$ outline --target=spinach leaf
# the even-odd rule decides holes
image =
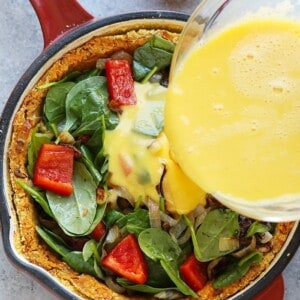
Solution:
[[[186,215],[183,215],[183,218],[188,227],[189,227],[191,234],[192,244],[193,242],[194,253],[196,257],[199,260],[203,260],[201,252],[197,239],[194,227],[190,220],[189,219]]]
[[[65,104],[67,95],[72,88],[74,87],[75,83],[71,82],[64,82],[56,85],[51,88],[48,92],[45,101],[44,109],[44,113],[47,119],[50,123],[58,124],[65,119],[66,115]]]
[[[72,251],[63,256],[62,259],[72,268],[79,273],[84,273],[92,275],[98,278],[99,278],[98,275],[95,270],[94,265],[94,260],[95,259],[91,258],[87,261],[84,261],[83,257],[82,252],[76,251]]]
[[[146,284],[148,286],[159,288],[174,288],[174,284],[167,274],[166,272],[161,265],[159,261],[155,261],[145,256],[146,262],[147,260],[148,270],[148,278]]]
[[[108,172],[108,168],[109,164],[108,163],[109,161],[108,156],[105,156],[103,151],[100,151],[96,157],[95,161],[95,165],[99,168],[100,168],[100,172],[103,177],[102,182],[105,183],[107,178]]]
[[[133,56],[135,61],[144,66],[150,69],[157,67],[158,71],[170,65],[174,49],[174,44],[169,41],[158,36],[154,36],[154,37],[142,46],[137,48],[134,52]]]
[[[154,37],[149,41],[150,45],[156,48],[162,49],[168,52],[173,53],[175,49],[175,44],[172,42],[158,35],[154,35]]]
[[[153,287],[149,285],[144,284],[134,284],[131,282],[123,278],[117,278],[116,282],[127,289],[132,290],[138,292],[146,293],[151,294],[155,294],[168,290],[175,290],[175,288],[174,287],[170,288],[165,288]]]
[[[45,229],[43,229],[38,226],[36,226],[36,230],[39,236],[45,241],[47,245],[53,249],[54,251],[62,256],[64,256],[70,252],[71,250],[67,247],[62,239],[58,236],[52,232],[44,228]]]
[[[38,190],[34,187],[31,187],[29,186],[24,182],[18,179],[16,181],[32,198],[41,206],[44,211],[48,216],[53,217],[53,214],[50,208],[47,200],[44,194]]]
[[[88,231],[93,223],[97,211],[96,196],[96,190],[97,186],[92,177],[86,168],[83,163],[75,162],[74,167],[74,173],[73,180],[74,190],[73,194],[67,197],[61,196],[48,191],[47,194],[48,202],[55,219],[67,235],[85,235]]]
[[[64,130],[73,130],[77,128],[81,124],[93,120],[102,115],[104,115],[105,120],[106,128],[112,129],[116,126],[118,122],[118,118],[116,114],[109,110],[108,106],[107,108],[108,94],[106,84],[106,78],[102,76],[94,76],[83,80],[77,83],[70,91],[67,96],[66,101],[66,122]]]
[[[149,44],[145,43],[142,47],[136,49],[134,53],[134,60],[135,60],[141,64],[151,69],[155,68],[156,66],[158,70],[160,70],[170,65],[172,57],[172,53],[170,53],[164,50],[157,48],[154,47]]]
[[[99,128],[100,128],[103,130],[104,126],[102,125],[105,124],[102,120],[103,118],[104,117],[100,116],[93,120],[90,120],[81,124],[80,125],[73,133],[72,131],[72,135],[75,137],[86,134],[91,135]]]
[[[126,228],[126,230],[130,233],[138,234],[144,230],[150,227],[150,224],[148,210],[143,209],[139,208],[133,212],[126,215],[118,220],[116,223],[120,228]]]
[[[104,220],[105,224],[109,227],[112,227],[117,221],[125,216],[124,214],[116,210],[112,209],[110,210],[108,210],[104,218],[106,219]]]
[[[246,237],[251,237],[257,233],[263,233],[269,231],[269,230],[268,226],[265,225],[256,221],[252,223],[249,228],[247,232]]]
[[[97,250],[97,245],[95,240],[92,239],[88,241],[84,244],[84,246],[82,250],[82,254],[84,261],[86,261],[91,258],[94,254],[94,246]]]
[[[145,76],[141,82],[143,84],[147,83],[154,74],[158,71],[158,67],[156,66],[152,68],[149,73]]]
[[[155,261],[160,260],[172,261],[177,259],[181,252],[179,245],[173,240],[169,234],[161,229],[157,228],[148,228],[140,233],[138,240],[141,250],[150,258]]]
[[[195,298],[198,298],[197,294],[182,280],[179,273],[178,267],[175,263],[174,265],[174,261],[165,260],[161,260],[161,264],[164,269],[174,283],[180,291],[181,292],[185,295],[191,296]]]
[[[32,177],[33,173],[34,165],[38,155],[38,153],[42,144],[46,143],[50,143],[51,139],[50,135],[46,133],[38,133],[39,127],[41,125],[37,125],[33,130],[31,134],[30,141],[28,148],[27,156],[28,160],[27,170],[30,177]]]
[[[90,152],[89,151],[86,146],[82,145],[80,146],[80,150],[82,154],[82,160],[88,170],[94,179],[96,184],[98,185],[101,181],[102,180],[102,176],[92,161],[92,157]]]
[[[151,70],[151,69],[143,65],[137,61],[133,60],[133,73],[135,81],[139,81],[143,80]]]
[[[178,267],[178,259],[181,253],[181,250],[178,244],[173,240],[169,234],[161,229],[157,228],[148,228],[140,233],[138,237],[139,246],[144,253],[151,259],[155,261],[160,261],[160,263],[163,268],[172,281],[183,294],[192,296],[197,298],[197,294],[191,289],[185,283],[180,277]]]
[[[67,247],[62,239],[58,236],[52,232],[44,228],[45,229],[39,228],[41,227],[36,226],[36,230],[40,237],[46,242],[48,246],[52,248],[54,251],[62,256],[62,260],[66,262],[71,268],[80,273],[84,273],[92,275],[103,280],[104,278],[102,271],[99,266],[98,262],[99,260],[99,256],[97,252],[97,245],[91,244],[96,241],[90,242],[84,249],[85,253],[76,251],[72,251]],[[86,253],[90,251],[93,253]],[[91,248],[88,251],[87,248]]]
[[[162,130],[164,126],[164,111],[165,101],[163,98],[162,100],[148,101],[144,104],[138,113],[134,122],[133,130],[139,133],[154,137],[158,136]]]
[[[92,69],[90,70],[84,71],[81,75],[76,78],[75,82],[78,82],[86,79],[90,77],[97,76],[101,75],[99,74],[101,73],[99,69]]]
[[[100,261],[100,258],[97,247],[97,242],[94,240],[92,239],[90,240],[84,244],[84,245],[82,253],[84,261],[89,261],[87,260],[93,256],[99,261]]]
[[[106,203],[98,204],[97,205],[96,214],[94,219],[88,231],[84,233],[84,235],[88,235],[92,233],[92,232],[95,228],[101,221],[103,218],[105,214],[107,203],[105,202]]]
[[[220,275],[214,280],[213,285],[214,288],[221,288],[229,285],[241,279],[249,270],[252,265],[261,261],[263,256],[260,252],[256,251],[255,251],[240,260],[233,263],[226,267],[222,274]]]
[[[103,280],[105,280],[104,274],[103,273],[100,267],[98,262],[100,262],[100,255],[98,251],[98,246],[96,241],[92,239],[85,243],[82,253],[82,256],[85,262],[87,262],[92,259],[94,260],[94,270],[97,275],[97,277]]]
[[[99,122],[99,126],[98,127],[94,132],[91,137],[88,141],[86,145],[95,157],[95,162],[98,155],[99,156],[101,157],[101,163],[104,161],[102,160],[103,154],[103,144],[105,132],[105,128],[106,130],[103,114],[101,117],[101,122]],[[95,163],[96,166],[99,166],[99,164]]]
[[[71,81],[77,77],[82,73],[78,71],[75,71],[70,73],[62,79],[61,80],[52,82],[46,83],[42,85],[38,86],[38,89],[45,89],[59,84],[64,82]]]
[[[104,282],[105,278],[105,277],[101,268],[100,269],[99,261],[94,255],[94,270],[97,275],[97,277],[103,280]]]
[[[197,242],[200,252],[201,257],[197,258],[203,261],[208,261],[225,255],[233,251],[230,250],[226,251],[220,251],[219,246],[219,242],[220,238],[225,237],[230,238],[234,237],[238,237],[240,229],[238,219],[238,214],[229,209],[216,209],[209,212],[205,218],[204,221],[198,230],[196,234]]]

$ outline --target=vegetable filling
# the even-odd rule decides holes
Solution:
[[[38,88],[48,88],[42,119],[32,131],[28,152],[28,175],[32,182],[27,183],[20,178],[18,182],[35,201],[39,215],[39,226],[35,227],[41,239],[71,267],[78,272],[92,275],[116,292],[130,295],[134,292],[148,294],[161,299],[177,299],[184,295],[197,298],[197,293],[209,282],[218,290],[241,279],[253,265],[260,262],[265,252],[271,251],[276,224],[258,222],[240,215],[222,205],[188,179],[173,159],[163,129],[164,97],[167,85],[168,71],[174,49],[173,43],[159,36],[155,36],[132,53],[120,52],[97,62],[95,69],[82,72],[74,72],[57,82],[51,82]]]

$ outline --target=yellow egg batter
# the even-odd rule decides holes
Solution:
[[[207,192],[224,194],[237,198],[256,201],[300,194],[300,28],[300,24],[292,21],[272,18],[256,18],[235,24],[193,48],[177,69],[173,80],[169,86],[165,111],[165,131],[176,160],[187,175]]]

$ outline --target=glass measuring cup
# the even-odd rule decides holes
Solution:
[[[221,33],[226,29],[245,20],[254,18],[271,18],[289,20],[295,21],[299,20],[300,4],[289,1],[279,1],[263,0],[255,1],[229,0],[225,1],[211,0],[204,0],[200,4],[190,18],[183,32],[176,50],[171,68],[170,85],[169,89],[172,90],[172,86],[178,75],[192,51],[199,44],[205,45],[207,41]],[[188,165],[186,163],[189,159],[190,152],[176,149],[174,137],[168,135],[168,125],[168,121],[172,99],[172,97],[168,96],[166,115],[166,130],[170,143],[171,151],[174,152],[175,158],[186,174],[205,190],[209,192],[225,205],[247,216],[268,221],[288,221],[300,219],[300,189],[295,193],[283,193],[275,197],[256,199],[258,201],[250,201],[245,197],[238,195],[230,194],[221,190],[208,190],[200,177],[206,178],[204,173],[198,178],[199,173],[196,166],[199,161],[195,160]],[[189,97],[182,96],[182,110],[174,119],[174,123],[184,119],[185,107],[189,106]],[[183,133],[176,131],[176,139],[181,136],[185,140],[187,131]],[[255,173],[253,177],[249,177],[249,183],[255,180]],[[189,119],[185,118],[182,124],[189,123]],[[185,148],[195,148],[192,143]],[[239,179],[238,177],[235,185],[240,185]],[[278,186],[278,181],[274,181],[274,187]],[[201,69],[198,70],[204,77],[208,74],[203,74]],[[236,164],[234,157],[230,163]],[[203,102],[206,100],[199,97],[199,101]],[[263,179],[260,186],[264,185]],[[255,90],[256,86],[250,87]],[[300,142],[300,132],[298,132],[299,136]],[[223,155],[220,151],[219,155]]]

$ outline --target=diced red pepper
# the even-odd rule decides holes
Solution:
[[[133,162],[129,155],[121,153],[120,153],[118,157],[119,159],[120,165],[123,172],[126,177],[130,175],[130,174],[133,170]]]
[[[126,60],[106,60],[105,65],[106,75],[108,88],[110,99],[109,103],[109,107],[114,110],[119,110],[122,106],[129,105],[135,105],[137,101],[136,96],[134,89],[134,82],[133,78],[130,63]]]
[[[114,247],[109,254],[102,259],[102,265],[117,274],[135,283],[139,284],[143,284],[147,281],[148,275],[148,271],[146,262],[142,252],[139,247],[138,243],[134,235],[135,234],[129,234]]]
[[[207,279],[207,264],[199,261],[196,258],[194,254],[191,254],[180,267],[180,272],[183,279],[187,284],[190,287],[196,292],[200,290],[205,286]]]
[[[73,190],[72,181],[73,167],[74,155],[74,151],[72,148],[54,144],[43,144],[41,147],[35,164],[33,178],[33,184],[39,187],[61,195],[68,196],[72,194]]]
[[[106,193],[104,188],[98,187],[96,191],[96,200],[98,204],[102,204],[102,203],[106,202]]]
[[[106,232],[106,227],[104,223],[104,221],[103,223],[102,221],[98,223],[95,228],[92,232],[91,234],[92,238],[98,242],[100,241],[105,234]]]

